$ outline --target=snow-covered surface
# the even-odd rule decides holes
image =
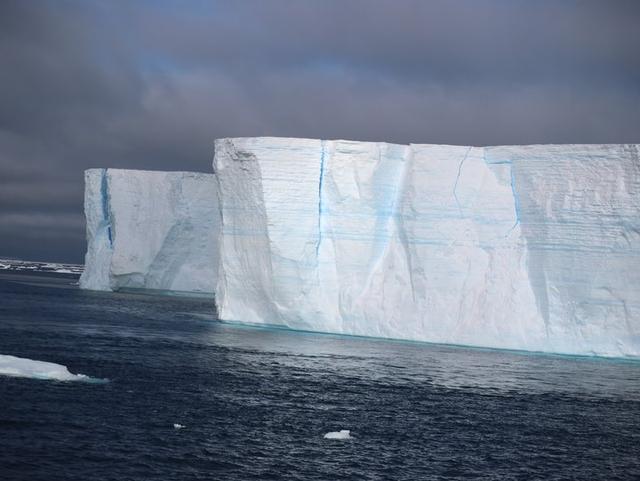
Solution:
[[[34,360],[7,355],[0,355],[0,375],[19,377],[65,381],[98,381],[83,374],[72,374],[67,367],[59,364],[48,362]]]
[[[351,439],[350,432],[350,430],[341,430],[337,432],[329,432],[324,435],[325,440],[326,439],[341,439],[339,440],[347,439]]]
[[[295,329],[490,347],[579,354],[640,357],[640,164],[637,145],[546,145],[491,147],[416,145],[275,138],[218,139],[214,161],[222,219],[216,301],[222,320],[287,326]]]
[[[213,175],[187,172],[158,172],[112,169],[91,169],[85,172],[85,207],[88,246],[84,272],[80,279],[80,286],[85,289],[104,290],[139,289],[193,293],[212,293],[216,277],[218,217],[216,186]]]
[[[8,271],[25,272],[50,272],[70,274],[80,275],[83,271],[84,266],[75,264],[55,263],[46,262],[28,261],[12,259],[0,259],[0,271],[4,270]]]

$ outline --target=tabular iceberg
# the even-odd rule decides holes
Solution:
[[[159,172],[113,169],[90,169],[85,172],[85,210],[88,246],[84,272],[80,279],[80,286],[85,289],[102,290],[140,289],[212,295],[216,281],[219,222],[219,211],[217,206],[216,183],[213,175],[187,172]]]
[[[295,329],[535,351],[640,357],[640,166],[638,145],[549,145],[486,147],[417,145],[273,138],[218,139],[214,159],[220,215],[219,261],[215,292],[220,319],[287,326]]]

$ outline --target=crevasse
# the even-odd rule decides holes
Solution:
[[[101,169],[101,190],[100,188],[101,198],[102,214],[104,225],[104,229],[106,229],[107,234],[110,246],[113,246],[113,240],[111,223],[110,216],[109,198],[108,187],[107,169]]]
[[[324,180],[325,158],[325,145],[324,141],[321,141],[320,163],[319,167],[318,190],[318,222],[317,220],[318,227],[316,249],[316,259],[319,255],[319,251],[322,240],[322,235],[323,227],[322,223],[323,215],[323,186]]]

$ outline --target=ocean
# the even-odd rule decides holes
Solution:
[[[4,481],[113,480],[436,480],[463,479],[506,480],[640,480],[640,362],[632,361],[523,353],[318,334],[227,324],[216,321],[211,300],[118,293],[85,292],[77,288],[77,272],[0,272],[0,354],[62,364],[72,372],[88,375],[87,381],[62,381],[0,376],[0,479]],[[350,439],[325,439],[325,433],[350,429]]]

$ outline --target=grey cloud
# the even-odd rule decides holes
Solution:
[[[334,64],[365,68],[392,76],[443,79],[462,82],[467,75],[474,75],[474,81],[529,81],[536,78],[555,77],[573,78],[579,73],[589,72],[593,79],[619,74],[638,73],[639,64],[637,47],[640,36],[635,22],[640,8],[636,2],[478,1],[329,1],[318,2],[235,2],[224,15],[198,16],[190,12],[177,13],[159,11],[140,20],[150,51],[159,48],[177,63],[192,66],[208,61],[242,70],[262,69],[266,65],[279,68]],[[181,27],[184,23],[191,25],[187,31]]]
[[[640,114],[640,3],[635,1],[411,0],[271,0],[247,0],[240,2],[115,1],[111,2],[57,1],[5,1],[0,4],[0,255],[81,262],[83,254],[82,199],[83,170],[94,166],[209,171],[214,137],[268,135],[465,144],[570,142],[601,143],[638,142]]]

